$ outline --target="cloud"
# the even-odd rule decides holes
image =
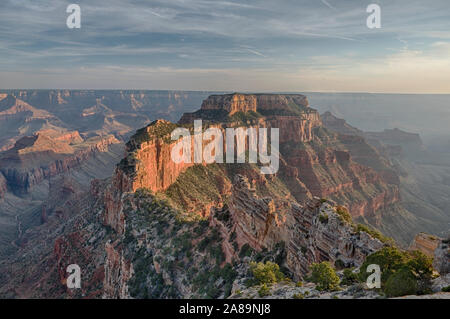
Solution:
[[[321,2],[331,9],[336,10],[336,8],[332,6],[329,2],[325,0],[321,0]]]
[[[418,0],[402,1],[379,0],[382,10],[383,28],[376,31],[366,28],[366,5],[359,0],[335,1],[290,0],[218,1],[196,0],[80,0],[83,21],[81,30],[66,29],[66,7],[72,0],[3,0],[0,15],[0,74],[4,86],[32,87],[36,84],[45,83],[50,87],[64,84],[98,86],[95,74],[79,71],[79,66],[98,71],[100,79],[109,74],[108,67],[115,66],[131,72],[123,71],[124,77],[105,83],[127,87],[144,84],[165,86],[154,82],[153,73],[141,70],[173,70],[165,73],[167,83],[179,87],[186,86],[184,80],[176,77],[180,74],[192,74],[190,88],[203,90],[205,86],[217,89],[243,86],[254,89],[279,89],[306,86],[316,90],[337,88],[351,90],[352,82],[355,89],[373,89],[378,82],[380,87],[390,89],[379,81],[366,80],[367,74],[374,76],[382,72],[405,83],[394,83],[397,90],[407,90],[407,86],[422,81],[409,79],[405,72],[412,72],[407,61],[421,62],[420,70],[430,77],[439,64],[445,71],[445,55],[450,37],[448,25],[450,17],[447,0],[434,0],[432,5]],[[48,70],[65,70],[74,79],[57,79],[58,71],[50,76]],[[46,82],[34,82],[28,75],[32,71],[37,79],[40,72],[46,74]],[[134,81],[131,69],[139,73],[141,82]],[[317,73],[331,83],[319,81]],[[200,70],[211,71],[211,77]],[[442,80],[437,74],[433,81]]]

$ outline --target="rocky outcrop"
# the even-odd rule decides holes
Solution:
[[[6,179],[9,189],[14,192],[21,194],[26,193],[34,186],[49,178],[68,172],[72,169],[77,167],[99,152],[106,152],[112,144],[120,143],[113,136],[109,136],[102,138],[96,138],[74,145],[66,143],[78,141],[79,136],[75,133],[69,133],[65,135],[53,137],[48,137],[42,134],[36,134],[35,136],[25,137],[16,142],[16,146],[0,155],[0,171]]]
[[[441,240],[438,246],[434,252],[434,254],[433,267],[443,276],[447,276],[448,279],[450,272],[450,237],[446,238],[448,239]]]
[[[341,119],[333,115],[331,112],[328,111],[324,113],[321,116],[324,126],[334,132],[341,133],[339,134],[356,135],[363,136],[364,132],[350,125],[343,119]]]
[[[412,151],[419,152],[424,150],[424,146],[419,134],[406,132],[397,128],[393,129],[386,129],[382,132],[366,132],[365,136],[370,139],[375,139],[383,142],[384,144],[398,146],[396,145],[400,145],[407,151]]]
[[[390,206],[399,200],[399,191],[397,186],[387,183],[383,175],[368,167],[355,163],[348,150],[338,150],[331,148],[323,148],[317,149],[312,146],[306,145],[301,148],[285,149],[284,156],[286,161],[285,172],[292,185],[299,185],[298,187],[292,186],[293,190],[306,188],[312,195],[322,198],[330,198],[348,206],[352,216],[375,216],[378,211]],[[305,200],[305,192],[293,193],[299,201]]]
[[[263,198],[259,198],[256,194],[256,190],[250,186],[247,178],[241,175],[236,175],[233,184],[232,194],[228,206],[234,225],[233,230],[236,234],[236,240],[241,248],[245,243],[258,250],[265,248],[272,249],[277,243],[288,241],[289,235],[286,225],[292,224],[292,220],[286,220],[291,217],[288,208],[281,205],[277,208],[273,199],[269,197]]]
[[[357,232],[353,229],[353,226],[344,220],[336,211],[336,205],[332,202],[322,202],[318,199],[308,203],[304,206],[294,205],[293,210],[294,223],[292,229],[292,234],[288,250],[288,264],[295,274],[305,274],[309,272],[308,264],[324,261],[328,261],[335,265],[338,262],[347,267],[360,266],[368,255],[378,250],[384,246],[382,242],[363,231]]]
[[[256,95],[238,94],[232,94],[230,95],[214,95],[203,101],[201,108],[203,110],[225,110],[230,116],[237,112],[246,112],[251,111],[256,112],[258,103]]]
[[[442,275],[440,276],[445,276],[450,273],[450,238],[443,239],[436,236],[424,233],[420,233],[415,236],[408,249],[412,251],[417,250],[423,253],[429,257],[433,259],[433,267]]]
[[[409,250],[414,251],[412,250],[417,250],[421,252],[430,257],[433,257],[435,252],[441,241],[438,237],[431,235],[423,233],[420,233],[416,235],[409,248]]]
[[[170,136],[171,132],[176,126],[169,122],[162,120],[157,120],[134,136],[127,145],[127,158],[119,165],[119,169],[132,179],[129,191],[133,192],[140,188],[148,188],[155,192],[167,189],[176,179],[179,175],[194,163],[175,163],[171,157],[171,152],[177,141],[171,141]]]
[[[409,247],[409,250],[417,250],[423,253],[429,257],[433,259],[433,266],[439,273],[443,277],[447,276],[450,272],[450,238],[444,239],[431,235],[423,233],[418,233]]]
[[[314,116],[314,121],[321,122],[316,110],[309,108],[309,104],[306,96],[298,94],[250,94],[232,93],[234,94],[216,95],[212,95],[203,101],[201,109],[192,113],[185,113],[181,118],[179,124],[187,124],[191,123],[196,119],[201,119],[214,122],[227,120],[227,118],[232,118],[235,113],[246,113],[250,112],[254,115],[273,116],[273,115],[302,117],[306,120],[311,120]],[[306,119],[307,114],[315,114],[311,117]]]
[[[124,259],[121,249],[117,247],[121,243],[117,242],[113,243],[108,242],[105,246],[106,253],[106,257],[104,269],[105,273],[103,292],[105,297],[115,299],[125,299],[129,298],[128,285],[127,283],[133,275],[132,263]]]
[[[348,267],[361,265],[366,256],[382,248],[384,244],[363,231],[358,232],[336,212],[336,204],[332,202],[323,202],[316,198],[301,205],[294,202],[287,202],[281,203],[270,198],[260,198],[256,195],[256,191],[244,176],[236,175],[233,185],[232,195],[228,204],[228,208],[232,221],[228,234],[234,233],[238,246],[241,247],[246,244],[258,251],[265,249],[272,250],[279,242],[285,242],[287,249],[287,265],[298,280],[309,272],[309,264],[325,261],[335,262],[339,260],[340,264]]]

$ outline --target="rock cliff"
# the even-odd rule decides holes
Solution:
[[[0,200],[3,197],[7,190],[7,181],[3,175],[3,174],[0,173]]]
[[[374,252],[383,247],[383,243],[364,232],[357,232],[352,225],[336,212],[337,206],[332,202],[325,202],[315,198],[301,205],[294,202],[287,202],[281,203],[269,197],[263,198],[258,197],[246,178],[240,175],[236,175],[231,198],[228,207],[234,226],[229,230],[236,233],[236,241],[240,247],[246,244],[259,251],[264,248],[271,250],[275,248],[277,243],[284,242],[287,246],[287,265],[297,279],[308,273],[310,264],[315,262],[328,261],[335,263],[338,259],[341,264],[349,267],[361,265],[367,255]]]
[[[0,171],[6,179],[8,187],[12,192],[19,194],[27,193],[34,186],[49,178],[66,173],[82,164],[92,157],[95,157],[97,153],[108,152],[110,145],[120,143],[114,136],[92,138],[84,141],[77,132],[70,132],[59,134],[52,132],[44,131],[31,136],[24,137],[16,142],[14,147],[0,154]]]
[[[316,196],[322,198],[329,198],[348,206],[352,215],[368,217],[379,220],[379,213],[399,201],[398,179],[378,155],[374,149],[366,143],[362,137],[355,139],[350,136],[340,136],[329,132],[323,128],[321,119],[318,113],[309,107],[306,96],[300,95],[251,94],[232,94],[210,97],[204,101],[200,110],[194,113],[184,114],[178,125],[159,120],[140,130],[133,136],[127,146],[127,156],[117,168],[114,180],[119,189],[110,193],[133,192],[140,188],[147,188],[154,192],[164,192],[177,181],[178,177],[192,167],[193,163],[174,163],[171,158],[171,151],[175,144],[170,138],[170,134],[176,126],[192,127],[192,119],[203,119],[207,126],[219,127],[222,131],[229,126],[264,127],[279,128],[280,140],[281,168],[276,177],[289,187],[289,191],[296,200],[301,202]],[[120,215],[120,204],[111,202],[108,220],[114,220],[116,215]],[[186,196],[182,209],[190,207],[195,198]],[[202,204],[206,207],[216,201]],[[199,213],[205,214],[205,210],[200,208]],[[236,117],[236,114],[247,115]],[[351,155],[355,154],[356,162]],[[234,177],[229,176],[229,182]]]

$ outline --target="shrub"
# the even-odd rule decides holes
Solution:
[[[337,259],[334,264],[334,267],[339,270],[343,269],[345,268],[345,264],[341,259]]]
[[[312,282],[317,283],[317,289],[321,291],[322,290],[331,290],[329,291],[337,290],[340,281],[334,269],[329,262],[321,262],[320,264],[314,263],[311,265],[312,273],[311,278]]]
[[[347,208],[342,206],[337,206],[336,211],[336,212],[341,218],[344,221],[351,224],[352,222],[352,218]]]
[[[319,217],[319,221],[324,224],[327,224],[328,222],[328,215],[324,214],[320,214]]]
[[[384,288],[384,291],[388,297],[393,297],[416,294],[417,289],[417,282],[410,270],[403,268],[389,277]]]
[[[394,247],[385,247],[377,252],[367,257],[361,268],[360,277],[364,282],[369,274],[364,271],[369,264],[378,264],[382,272],[381,281],[383,291],[389,296],[399,296],[407,294],[423,294],[430,293],[431,281],[433,271],[432,264],[432,259],[418,251],[409,252],[400,250]]]
[[[382,272],[381,278],[382,284],[386,282],[389,277],[396,271],[400,269],[407,261],[407,256],[398,249],[394,247],[384,247],[376,252],[368,256],[362,266],[361,265],[360,277],[362,281],[366,281],[367,277],[371,274],[366,272],[367,267],[371,264],[375,264],[379,265]]]
[[[442,292],[450,292],[450,286],[447,286],[442,288]]]
[[[297,287],[303,287],[303,282],[302,281],[298,281],[296,284]]]
[[[284,275],[280,270],[278,264],[269,261],[265,263],[259,262],[260,263],[252,262],[250,265],[250,269],[257,284],[269,284],[276,283],[284,279]]]
[[[240,258],[249,257],[252,255],[253,251],[253,250],[250,246],[250,245],[246,243],[241,248],[239,255]]]
[[[270,294],[270,289],[267,285],[267,284],[263,283],[258,291],[259,296],[262,297],[269,296]]]
[[[357,224],[359,225],[353,226],[355,231],[359,233],[359,232],[363,231],[367,233],[373,237],[379,240],[383,243],[391,245],[393,245],[395,242],[392,238],[385,236],[378,231],[367,226],[362,224]]]
[[[347,268],[348,269],[344,269],[343,274],[344,275],[341,284],[344,285],[351,285],[355,283],[359,282],[359,278],[358,274],[353,272],[353,269]]]

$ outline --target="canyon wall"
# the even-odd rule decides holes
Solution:
[[[212,96],[203,102],[202,107],[198,112],[186,114],[177,125],[165,121],[159,120],[140,130],[131,139],[127,146],[127,156],[117,168],[115,179],[120,192],[134,192],[140,188],[147,188],[154,192],[164,192],[174,183],[181,174],[194,165],[193,163],[175,163],[171,158],[171,152],[176,143],[170,140],[170,134],[176,127],[183,126],[192,129],[192,119],[203,119],[205,127],[217,127],[223,131],[229,126],[234,127],[238,126],[279,128],[280,136],[280,172],[275,175],[288,185],[293,196],[300,202],[307,200],[313,196],[332,199],[349,207],[352,216],[369,216],[375,219],[379,218],[378,213],[399,201],[399,191],[395,179],[384,171],[378,172],[372,168],[354,162],[349,152],[355,152],[359,158],[363,158],[363,154],[370,152],[377,153],[361,138],[354,140],[342,140],[323,129],[321,118],[317,112],[309,107],[306,97],[302,95],[260,95],[230,94],[232,95]],[[224,122],[222,115],[211,121],[211,114],[202,113],[211,110],[222,111],[229,115],[238,112],[244,113],[251,110],[268,114],[255,119],[238,122],[231,115],[230,122]],[[110,204],[108,219],[113,220],[119,204]]]
[[[0,171],[6,179],[10,190],[19,194],[27,193],[34,186],[40,183],[44,180],[68,172],[72,169],[77,167],[91,157],[100,152],[107,152],[110,145],[119,143],[114,136],[108,136],[80,144],[79,148],[73,148],[68,144],[56,144],[60,147],[54,149],[34,147],[34,144],[28,149],[26,153],[22,152],[22,141],[30,137],[25,137],[16,143],[17,149],[13,148],[3,153],[0,157],[2,164]],[[69,134],[58,137],[58,141],[71,142],[78,139],[79,135],[70,132]],[[64,146],[68,151],[64,154]]]
[[[328,260],[333,264],[338,260],[347,267],[360,266],[363,262],[366,256],[383,247],[383,243],[364,232],[356,232],[351,225],[336,213],[336,204],[331,201],[322,201],[317,198],[308,201],[301,205],[294,202],[288,202],[281,205],[279,201],[274,202],[272,198],[259,198],[245,177],[236,174],[233,186],[232,195],[228,205],[233,224],[229,232],[235,232],[236,240],[240,247],[246,244],[259,251],[264,248],[271,250],[280,242],[286,243],[287,251],[287,265],[297,279],[308,273],[310,264]]]
[[[0,173],[0,200],[3,197],[7,190],[7,181],[5,177],[4,177],[2,173]]]

